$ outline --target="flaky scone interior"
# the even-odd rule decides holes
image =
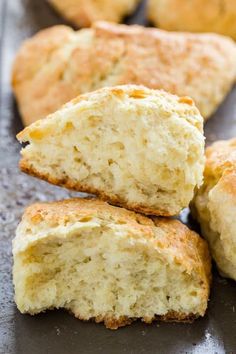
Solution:
[[[59,308],[67,309],[80,319],[85,320],[93,319],[97,322],[104,322],[107,327],[113,329],[126,325],[139,318],[148,323],[157,318],[172,321],[190,321],[205,314],[209,294],[210,274],[210,258],[207,245],[203,239],[178,221],[170,219],[158,218],[152,220],[139,214],[120,208],[111,206],[104,202],[97,200],[74,199],[59,202],[35,204],[27,209],[19,226],[13,245],[14,266],[13,275],[15,290],[15,299],[19,310],[23,313],[37,314],[48,309]]]
[[[34,123],[19,134],[18,140],[30,143],[22,149],[22,158],[19,167],[25,172],[54,184],[64,186],[73,190],[95,194],[114,205],[118,205],[147,214],[167,216],[179,214],[180,210],[187,206],[192,198],[195,186],[200,186],[202,182],[204,163],[204,150],[203,119],[191,99],[187,97],[178,97],[162,91],[149,89],[142,86],[130,85],[104,88],[78,97],[47,118]]]

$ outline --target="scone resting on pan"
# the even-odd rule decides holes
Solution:
[[[88,27],[94,22],[100,20],[115,22],[119,22],[126,16],[132,13],[135,9],[140,0],[95,0],[48,0],[48,2],[52,4],[59,13],[71,22],[78,27]]]
[[[104,322],[107,327],[113,329],[126,325],[139,318],[148,323],[156,319],[175,321],[190,321],[205,314],[209,294],[210,274],[210,258],[207,245],[198,235],[176,220],[161,218],[151,219],[97,200],[74,199],[60,202],[36,204],[27,209],[17,230],[13,246],[14,265],[13,272],[16,304],[22,313],[36,314],[47,309],[64,308],[68,310],[81,320],[93,319],[97,322]]]
[[[141,84],[153,89],[163,89],[179,96],[187,95],[193,98],[202,115],[206,119],[213,113],[229,91],[235,81],[236,73],[236,45],[232,40],[218,35],[212,34],[171,33],[157,29],[102,23],[96,23],[92,29],[85,29],[75,32],[70,27],[58,26],[44,30],[25,42],[17,55],[13,69],[12,80],[13,87],[25,125],[29,124],[54,112],[71,99],[82,93],[89,92],[105,86],[113,86],[123,84]]]
[[[187,97],[178,97],[162,91],[148,89],[142,86],[130,85],[104,88],[78,97],[67,104],[60,110],[44,119],[34,123],[17,135],[19,141],[29,143],[22,151],[22,158],[19,167],[25,172],[46,180],[54,184],[83,192],[92,193],[97,195],[113,204],[121,206],[148,214],[168,216],[178,214],[180,210],[188,205],[193,196],[193,191],[196,185],[201,186],[204,166],[204,152],[203,119],[191,99]]]
[[[161,28],[172,31],[208,32],[214,32],[229,36],[236,40],[236,4],[235,0],[226,0],[222,1],[216,0],[193,0],[189,1],[183,0],[148,0],[148,15],[150,20],[156,25]]]
[[[197,192],[192,207],[193,213],[200,223],[203,235],[208,241],[214,259],[222,275],[236,280],[236,138],[228,141],[221,141],[214,143],[211,147],[207,148],[206,153],[207,158],[204,176],[205,180],[203,185]]]

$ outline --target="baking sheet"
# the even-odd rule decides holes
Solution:
[[[205,354],[236,353],[236,291],[235,282],[221,278],[215,270],[212,292],[207,315],[191,324],[172,324],[157,322],[151,325],[146,325],[138,321],[127,327],[114,331],[107,330],[102,324],[87,323],[79,321],[64,311],[53,311],[33,317],[26,315],[21,315],[17,310],[13,300],[13,292],[11,276],[11,241],[14,236],[15,229],[25,206],[36,201],[54,200],[63,198],[73,195],[66,191],[22,174],[17,168],[20,147],[15,139],[15,135],[22,127],[21,123],[11,91],[9,81],[11,65],[14,54],[23,40],[43,28],[63,22],[44,0],[0,0],[1,12],[0,22],[1,30],[1,43],[0,140],[0,291],[0,354],[36,354],[53,353],[62,354],[78,353],[82,354],[97,353],[107,354],[126,353],[140,353],[178,354],[182,353]],[[205,132],[208,144],[215,140],[236,136],[236,89],[234,89],[214,116],[206,125]],[[143,3],[135,14],[125,22],[130,23],[146,24]],[[197,227],[184,211],[181,219],[193,228]]]

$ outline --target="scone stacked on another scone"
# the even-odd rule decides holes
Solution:
[[[27,146],[22,149],[22,158],[19,167],[25,172],[54,184],[64,186],[70,189],[94,194],[113,204],[147,214],[169,216],[178,214],[183,208],[187,207],[193,196],[194,187],[201,186],[204,166],[204,149],[203,120],[199,112],[190,98],[174,96],[163,91],[153,90],[140,86],[127,85],[105,88],[78,97],[67,104],[58,111],[44,119],[36,122],[23,130],[17,137],[22,142],[28,142]]]
[[[149,218],[95,199],[91,200],[74,199],[66,201],[33,205],[25,213],[17,231],[13,246],[14,264],[13,276],[17,306],[21,312],[34,314],[52,308],[66,308],[83,320],[94,319],[113,329],[126,325],[139,318],[149,323],[156,318],[173,321],[190,321],[199,316],[203,316],[206,311],[211,278],[210,271],[210,258],[207,245],[200,237],[178,221],[165,218]],[[22,151],[20,166],[23,171],[56,184],[80,191],[94,193],[111,203],[148,214],[169,216],[176,214],[190,202],[195,187],[201,185],[204,165],[203,119],[191,99],[187,97],[178,97],[162,91],[148,89],[142,86],[128,85],[101,89],[78,97],[47,118],[33,123],[17,136],[20,141],[29,143]]]
[[[144,28],[140,26],[130,26],[105,23],[95,23],[91,29],[84,29],[76,32],[65,26],[58,26],[44,30],[25,42],[17,55],[13,69],[12,80],[13,89],[17,99],[24,124],[27,125],[54,112],[71,99],[82,93],[89,92],[105,86],[111,86],[123,84],[141,84],[154,89],[163,89],[179,96],[191,96],[205,120],[212,115],[231,88],[235,81],[236,73],[236,45],[231,39],[214,34],[173,33],[151,28]]]
[[[197,191],[191,208],[194,215],[200,223],[203,234],[209,243],[212,254],[222,275],[236,280],[236,139],[225,141],[219,141],[206,149],[206,165],[204,175],[204,184]]]
[[[118,207],[111,206],[99,200],[74,199],[55,203],[45,203],[33,205],[27,209],[19,226],[13,244],[13,253],[14,259],[13,278],[16,294],[15,299],[19,310],[23,313],[35,314],[52,308],[64,308],[70,311],[78,318],[84,320],[93,319],[97,322],[104,322],[107,328],[114,329],[129,324],[134,320],[140,318],[145,322],[150,323],[156,319],[168,321],[190,321],[205,314],[209,294],[210,278],[210,258],[207,245],[203,239],[176,220],[161,218],[150,219]]]
[[[206,32],[214,32],[228,36],[229,36],[236,40],[236,4],[235,0],[226,0],[222,1],[216,0],[190,0],[192,1],[184,0],[148,0],[148,15],[150,20],[157,26],[166,30],[175,31]]]
[[[131,14],[135,9],[140,1],[141,0],[95,0],[48,0],[49,3],[64,17],[71,22],[77,27],[90,27],[93,22],[102,20],[114,22],[120,22],[126,16]]]

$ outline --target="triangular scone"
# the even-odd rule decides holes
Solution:
[[[196,191],[196,194],[191,206],[194,215],[200,223],[203,235],[207,240],[211,249],[212,255],[216,262],[218,269],[222,275],[236,280],[236,138],[226,141],[220,141],[216,142],[211,146],[206,149],[206,164],[204,174],[204,183],[200,189]]]
[[[193,98],[202,115],[206,119],[213,113],[229,91],[235,81],[236,73],[236,45],[231,39],[213,34],[172,33],[156,29],[105,23],[96,23],[92,29],[86,29],[75,32],[70,27],[58,26],[44,30],[23,44],[16,58],[13,70],[12,84],[24,122],[27,125],[54,112],[62,105],[79,94],[91,91],[106,86],[111,86],[123,84],[141,84],[153,89],[163,89],[168,92],[182,96],[188,95]]]
[[[16,304],[22,313],[35,314],[48,309],[59,308],[66,308],[81,320],[93,319],[97,322],[104,322],[107,328],[115,329],[128,324],[139,318],[148,323],[156,319],[175,321],[190,321],[199,316],[203,316],[206,311],[211,277],[210,270],[210,257],[206,242],[177,220],[161,218],[151,219],[120,208],[114,207],[98,200],[73,199],[49,204],[45,203],[33,205],[27,209],[17,230],[13,245],[13,255],[14,259],[13,276]]]
[[[186,96],[181,98],[161,91],[148,89],[141,86],[128,85],[102,89],[80,96],[66,105],[60,110],[44,119],[34,123],[21,132],[18,136],[19,141],[29,143],[22,151],[22,159],[19,165],[23,171],[58,185],[83,192],[93,193],[108,201],[112,204],[118,205],[148,214],[168,216],[178,214],[180,210],[188,205],[193,196],[193,191],[196,185],[201,185],[204,165],[204,151],[203,120],[192,100]]]
[[[126,16],[132,13],[135,9],[140,0],[100,0],[48,0],[60,14],[72,23],[77,27],[89,27],[93,22],[102,20],[114,22],[120,22]]]

